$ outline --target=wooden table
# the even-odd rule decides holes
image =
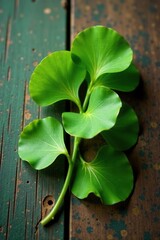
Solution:
[[[139,1],[133,0],[72,0],[67,8],[65,1],[55,0],[10,1],[0,0],[0,7],[0,123],[1,145],[0,176],[0,240],[64,240],[118,240],[122,239],[135,240],[160,240],[160,124],[160,4],[159,0],[143,0]],[[62,186],[66,169],[64,160],[58,161],[50,168],[39,172],[31,169],[28,164],[20,161],[17,152],[17,146],[19,135],[24,126],[34,119],[48,115],[59,115],[61,110],[65,108],[65,104],[57,105],[42,109],[37,107],[30,97],[28,90],[28,85],[31,73],[40,60],[51,52],[62,49],[68,49],[70,42],[78,31],[95,24],[101,24],[115,29],[127,39],[134,51],[135,63],[141,74],[141,83],[137,90],[130,94],[125,94],[124,99],[133,106],[139,117],[141,128],[140,135],[137,145],[127,153],[133,167],[135,175],[135,186],[132,196],[126,202],[112,206],[102,206],[98,200],[92,197],[81,201],[73,197],[66,196],[64,207],[53,224],[43,228],[39,223],[42,218],[52,206],[57,198]]]

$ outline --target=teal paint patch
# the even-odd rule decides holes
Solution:
[[[81,17],[82,15],[81,11],[77,8],[76,8],[75,12],[75,16],[77,19]]]
[[[149,232],[144,232],[144,235],[143,240],[152,240],[151,235],[151,233]]]
[[[139,152],[139,156],[142,157],[146,156],[145,155],[145,151],[141,150]]]
[[[143,31],[139,31],[138,36],[142,37],[146,40],[148,40],[150,36],[148,32]]]
[[[76,220],[80,220],[80,216],[79,212],[75,212],[77,213],[73,214],[73,219]]]
[[[111,220],[109,224],[108,225],[106,224],[105,228],[108,229],[114,230],[115,234],[114,232],[114,237],[118,238],[119,240],[122,239],[121,232],[122,230],[126,230],[127,229],[127,225],[126,225],[125,221],[121,220]]]
[[[159,223],[160,222],[160,218],[158,217],[154,217],[153,221],[154,219],[154,223]]]
[[[97,10],[100,12],[98,13],[103,13],[105,9],[105,5],[100,3],[98,4],[97,5]]]
[[[77,205],[78,207],[81,203],[81,201],[77,198],[73,197],[72,200],[72,205]]]
[[[148,164],[144,163],[143,162],[141,169],[143,170],[147,170],[149,168]]]
[[[142,55],[141,58],[142,67],[147,67],[151,64],[151,60],[148,56]]]
[[[144,201],[145,199],[145,195],[143,194],[142,193],[139,197],[140,200]]]
[[[160,61],[158,61],[155,63],[156,67],[160,67]]]
[[[149,33],[148,33],[144,31],[139,31],[138,36],[142,38],[143,40],[143,44],[144,52],[147,52],[150,48],[150,44],[149,40],[150,38]]]
[[[81,231],[81,227],[78,227],[76,230],[77,235],[78,234],[81,234],[82,230]]]
[[[127,35],[127,40],[128,38],[131,45],[133,49],[134,47],[138,41],[138,35],[133,35],[132,37],[128,36]]]
[[[160,187],[155,193],[156,198],[157,197],[160,197]]]
[[[154,204],[153,204],[150,209],[152,213],[153,212],[157,212],[160,211],[160,205]]]
[[[100,22],[101,19],[105,17],[105,5],[100,3],[96,5],[96,7],[93,12],[92,19],[93,21]]]
[[[129,41],[131,45],[134,50],[135,54],[136,55],[138,60],[141,64],[142,67],[148,67],[151,63],[151,59],[149,55],[147,55],[148,50],[149,52],[150,46],[150,37],[149,33],[148,33],[145,31],[139,31],[137,34],[132,36],[132,38],[131,38],[128,36]],[[142,42],[142,49],[145,54],[143,54],[138,50],[133,48],[138,44],[140,43],[138,42]]]
[[[141,64],[141,66],[145,68],[145,67],[149,67],[151,63],[151,60],[149,56],[145,55],[141,55],[141,53],[137,50],[135,50],[135,52],[137,56],[138,60]],[[145,49],[145,45],[144,43],[144,47]],[[147,49],[147,46],[146,47]]]
[[[86,228],[86,229],[88,233],[92,233],[93,231],[93,227],[89,226]]]
[[[152,3],[151,5],[150,3],[149,9],[150,13],[156,13],[157,11],[157,6]]]

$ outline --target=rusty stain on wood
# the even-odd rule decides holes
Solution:
[[[49,195],[45,197],[42,202],[42,219],[48,214],[53,207],[53,206],[55,202],[55,201],[52,195]]]
[[[68,5],[68,0],[61,0],[61,6],[65,9],[67,9]]]
[[[160,239],[160,171],[160,167],[158,163],[159,159],[159,125],[160,113],[159,109],[160,101],[159,93],[160,89],[159,81],[160,65],[159,57],[160,53],[160,49],[158,46],[158,39],[160,38],[159,23],[159,0],[147,1],[143,0],[137,5],[136,0],[127,0],[119,1],[115,0],[109,1],[97,0],[93,1],[89,0],[71,0],[71,18],[72,40],[79,31],[92,25],[100,24],[113,28],[123,35],[128,41],[132,47],[134,52],[134,61],[141,73],[142,81],[138,89],[129,96],[129,94],[123,99],[134,107],[139,117],[142,130],[137,146],[127,153],[133,167],[135,176],[135,187],[131,197],[123,203],[115,206],[103,206],[94,198],[90,196],[89,198],[81,201],[72,196],[71,205],[70,239],[87,239],[98,240],[115,239],[113,240],[126,239],[132,240],[139,239],[143,239],[147,240],[154,239]],[[89,160],[93,155],[99,141],[95,144],[93,140],[93,149],[91,151],[87,150],[87,143],[83,144],[82,148],[85,152],[85,157]],[[92,143],[88,143],[88,149],[90,148]]]
[[[15,0],[14,13],[14,17],[16,18],[19,5],[19,0]]]

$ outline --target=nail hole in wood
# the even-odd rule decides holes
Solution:
[[[48,200],[48,205],[52,205],[53,203],[53,201],[52,200]]]
[[[43,200],[43,207],[46,208],[51,207],[54,203],[54,199],[52,195],[50,195],[46,196]]]
[[[52,195],[49,195],[45,197],[42,202],[42,218],[44,218],[50,211],[52,209],[55,202],[55,201]]]

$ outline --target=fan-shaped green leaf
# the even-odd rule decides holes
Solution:
[[[89,162],[85,162],[82,158],[77,162],[75,169],[71,190],[74,195],[81,199],[86,198],[90,193],[94,193],[98,197],[99,197],[104,204],[114,204],[118,202],[123,201],[128,197],[132,190],[133,186],[133,174],[132,169],[129,163],[127,158],[123,152],[116,151],[112,148],[108,146],[103,146],[105,147],[101,148],[96,157],[93,161]]]
[[[69,100],[74,101],[78,106],[79,102],[78,93],[79,88],[85,77],[86,72],[83,67],[78,66],[72,61],[71,57],[71,53],[68,51],[59,51],[51,54],[44,58],[40,63],[35,69],[31,77],[30,86],[30,92],[31,96],[36,103],[43,106],[51,104],[61,100]]]
[[[133,91],[138,85],[139,84],[140,76],[138,71],[134,65],[133,62],[128,68],[121,72],[115,73],[109,73],[101,75],[97,80],[95,84],[97,85],[95,86],[105,86],[115,90],[117,90],[125,92]]]
[[[133,146],[136,142],[138,137],[139,127],[138,119],[135,112],[134,111],[128,104],[124,103],[123,104],[119,114],[117,118],[116,124],[110,130],[102,132],[102,134],[105,140],[116,149],[121,151],[126,150]]]
[[[63,122],[65,130],[71,135],[83,138],[91,138],[93,137],[102,131],[105,130],[109,129],[114,126],[117,117],[121,107],[121,101],[118,95],[113,91],[108,88],[104,87],[96,87],[91,94],[89,103],[87,111],[83,113],[73,113],[69,112],[63,113],[62,118],[63,116]]]
[[[50,117],[48,117],[43,119],[37,120],[35,120],[25,127],[20,137],[19,142],[18,152],[20,157],[28,162],[32,165],[32,167],[39,170],[47,167],[52,164],[57,157],[62,154],[66,155],[67,153],[63,138],[63,130],[62,126],[60,122],[54,118]]]
[[[129,67],[132,60],[132,51],[129,45],[125,39],[114,30],[103,26],[95,26],[88,28],[78,34],[74,40],[71,49],[73,60],[78,63],[80,59],[84,64],[91,77],[91,80],[94,81],[100,76],[105,73],[109,73],[118,72],[122,71]]]

